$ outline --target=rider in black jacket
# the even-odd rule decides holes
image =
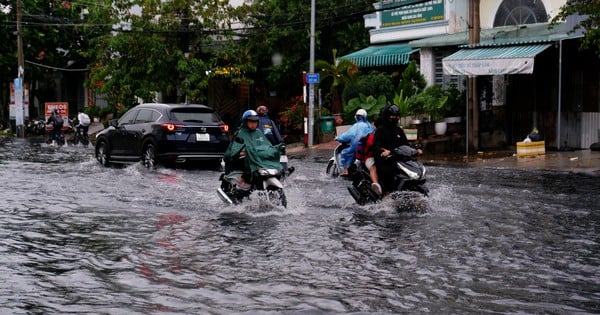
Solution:
[[[376,167],[380,182],[384,193],[388,193],[395,190],[394,184],[395,166],[393,159],[389,159],[392,154],[392,150],[402,145],[409,145],[408,140],[402,128],[398,126],[399,116],[399,108],[395,105],[391,105],[383,108],[380,113],[379,117],[378,126],[375,132],[373,147]],[[421,154],[421,149],[417,150]]]

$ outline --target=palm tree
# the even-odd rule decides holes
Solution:
[[[343,112],[343,104],[341,98],[341,93],[345,85],[356,81],[358,74],[358,66],[352,61],[345,59],[337,59],[337,50],[333,48],[333,64],[323,60],[315,60],[315,70],[319,72],[322,81],[332,78],[330,93],[333,97],[333,101],[331,107],[331,113],[337,114]]]

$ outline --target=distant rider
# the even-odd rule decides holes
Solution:
[[[355,157],[356,149],[360,139],[373,132],[373,126],[368,122],[367,113],[364,109],[359,109],[355,114],[355,119],[356,121],[347,131],[336,137],[336,141],[343,143],[347,143],[350,145],[341,151],[341,166],[343,169],[341,176],[348,176],[348,169],[352,163]]]
[[[53,128],[50,135],[50,140],[52,144],[56,144],[58,143],[60,139],[60,135],[62,134],[62,129],[64,124],[64,120],[60,114],[59,114],[57,109],[56,108],[52,110],[52,114],[51,115],[48,119],[46,123],[47,125],[51,125]]]
[[[85,113],[79,110],[77,118],[78,122],[78,123],[76,127],[78,133],[81,128],[84,139],[88,139],[88,135],[89,125],[91,124],[91,120],[89,116]]]
[[[378,126],[375,132],[373,147],[376,166],[383,192],[390,192],[394,190],[395,164],[393,160],[388,158],[392,156],[392,150],[402,145],[410,145],[408,140],[402,128],[398,126],[399,116],[399,108],[395,105],[389,105],[382,109],[379,117]],[[422,152],[419,148],[417,153],[421,154]]]
[[[242,116],[242,125],[239,130],[235,133],[231,142],[224,155],[225,169],[225,179],[235,185],[237,189],[246,190],[250,190],[253,173],[258,170],[264,168],[282,170],[280,162],[280,145],[272,145],[268,138],[258,129],[259,117],[256,111],[252,110],[246,110]]]

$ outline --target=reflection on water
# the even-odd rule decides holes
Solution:
[[[551,313],[600,313],[600,252],[598,242],[600,216],[598,212],[600,182],[597,177],[566,173],[432,167],[428,170],[431,193],[428,212],[400,211],[393,201],[358,207],[346,191],[347,182],[324,176],[325,163],[292,160],[298,171],[287,181],[288,209],[267,208],[256,199],[240,206],[225,206],[215,193],[219,173],[211,169],[160,169],[150,172],[138,164],[120,168],[102,168],[93,158],[93,147],[50,148],[41,143],[18,139],[0,145],[0,176],[2,180],[0,215],[0,314],[38,313],[51,314],[80,313],[127,314],[171,313],[175,314],[300,312],[305,313]]]

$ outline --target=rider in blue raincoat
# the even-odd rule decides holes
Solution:
[[[348,170],[355,157],[356,150],[359,140],[375,130],[372,127],[367,118],[367,112],[363,109],[358,109],[355,115],[356,123],[353,124],[347,131],[336,137],[336,140],[341,143],[349,143],[348,147],[342,150],[341,155],[341,166],[343,169],[341,176],[348,176]]]

